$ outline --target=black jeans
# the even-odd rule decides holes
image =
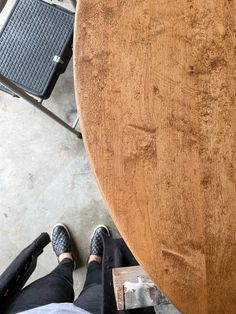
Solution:
[[[72,273],[73,275],[74,264],[72,260],[67,258],[58,264],[58,265],[50,274],[30,284],[20,291],[9,306],[6,313],[17,313],[52,303],[62,303],[66,302],[73,303],[77,306],[86,310],[94,314],[101,314],[102,285],[102,279],[101,275],[102,271],[101,264],[94,261],[89,264],[85,283],[82,291],[78,298],[74,301],[73,278]]]

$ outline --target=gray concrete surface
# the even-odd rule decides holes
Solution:
[[[89,251],[89,240],[94,227],[98,224],[105,223],[111,227],[113,234],[117,237],[117,232],[106,209],[89,164],[84,147],[83,142],[23,100],[12,97],[0,92],[0,246],[1,250],[0,261],[0,273],[22,248],[28,244],[43,231],[50,232],[52,226],[58,222],[66,223],[72,233],[76,243],[80,258],[78,269],[74,272],[75,282],[75,289],[78,294],[80,290],[85,276],[85,264]],[[44,102],[44,105],[54,111],[68,122],[73,123],[76,117],[76,110],[73,86],[72,61],[65,73],[60,78],[50,99]],[[50,271],[58,264],[50,244],[39,259],[38,267],[32,277],[31,281],[44,275]],[[1,16],[1,23],[7,11],[8,7]],[[68,1],[64,1],[60,3],[69,6]]]

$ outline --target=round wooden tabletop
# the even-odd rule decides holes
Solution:
[[[178,308],[185,313],[235,313],[236,306],[235,249],[235,57],[235,1],[215,0],[190,0],[186,1],[146,0],[133,1],[125,0],[80,0],[77,6],[74,42],[74,66],[76,94],[82,131],[89,158],[110,213],[124,239],[141,265],[157,285]]]

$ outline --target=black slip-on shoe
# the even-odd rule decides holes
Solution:
[[[105,235],[110,236],[110,232],[108,228],[104,225],[100,225],[95,228],[95,229],[92,236],[90,246],[90,255],[96,255],[102,257],[103,253],[103,244],[102,235]]]
[[[51,239],[53,250],[57,257],[63,253],[71,253],[71,239],[69,231],[66,226],[60,223],[57,224],[53,226],[51,233]]]

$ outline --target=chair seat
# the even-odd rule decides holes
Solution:
[[[44,99],[49,97],[51,92],[60,73],[64,71],[70,59],[72,52],[71,48],[74,19],[74,13],[57,6],[49,4],[41,0],[18,0],[11,13],[0,35],[0,73],[31,94]],[[1,84],[0,89],[6,91],[7,89]],[[65,62],[62,64],[58,63],[61,59]]]

